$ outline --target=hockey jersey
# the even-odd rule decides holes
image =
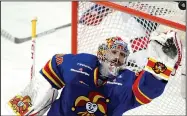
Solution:
[[[42,68],[40,72],[45,78],[53,87],[58,89],[63,88],[63,90],[61,93],[60,98],[55,101],[52,105],[48,113],[48,116],[109,116],[121,116],[125,112],[129,110],[139,106],[143,104],[146,104],[150,102],[155,98],[162,94],[164,89],[167,82],[156,79],[150,72],[143,71],[136,77],[135,73],[127,69],[121,71],[119,75],[116,79],[112,80],[99,81],[99,74],[98,72],[99,62],[96,56],[88,54],[82,53],[77,55],[69,54],[59,54],[55,55],[52,59],[48,61],[46,65]]]

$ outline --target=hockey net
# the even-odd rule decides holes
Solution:
[[[131,67],[135,66],[131,61],[142,62],[147,58],[143,55],[147,47],[150,35],[154,32],[165,32],[171,30],[177,31],[183,43],[183,56],[181,65],[184,66],[185,60],[185,33],[186,29],[185,18],[185,10],[179,9],[177,2],[85,2],[73,2],[72,5],[72,53],[85,53],[96,54],[98,45],[102,43],[105,39],[110,37],[119,36],[125,40],[128,44],[131,49],[129,64]],[[181,75],[182,69],[180,65],[175,76],[170,79],[163,94],[159,97],[155,99],[150,103],[126,112],[124,115],[186,115],[186,106],[184,97],[182,95],[185,91],[185,79]],[[130,8],[130,10],[123,10],[126,8]],[[142,12],[140,13],[136,11]]]

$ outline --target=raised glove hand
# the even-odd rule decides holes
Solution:
[[[152,73],[153,74],[157,77],[166,80],[168,80],[173,70],[173,72],[175,72],[180,64],[182,56],[182,44],[178,36],[177,37],[177,32],[171,31],[170,31],[163,33],[159,33],[153,32],[150,38],[150,42],[148,46],[148,61],[146,67],[145,65],[145,70]]]

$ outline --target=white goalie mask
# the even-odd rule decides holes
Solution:
[[[98,49],[97,55],[100,62],[101,63],[100,70],[101,75],[110,78],[114,78],[119,74],[119,70],[124,69],[127,58],[129,54],[128,45],[119,37],[113,37],[106,39],[106,44],[101,44]]]

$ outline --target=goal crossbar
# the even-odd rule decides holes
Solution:
[[[174,28],[182,31],[186,31],[186,25],[185,25],[172,21],[162,18],[145,13],[141,11],[136,10],[128,7],[125,7],[121,5],[114,3],[106,1],[92,1],[93,3],[101,5],[112,8],[113,9],[130,14],[135,16],[149,20],[160,24],[166,25],[166,26]],[[72,4],[72,37],[71,46],[72,46],[71,50],[72,54],[76,54],[77,52],[77,47],[78,49],[77,42],[78,42],[77,37],[78,25],[79,21],[74,19],[78,19],[78,13],[77,15],[78,9],[78,1],[73,1]]]
[[[125,7],[121,5],[110,2],[101,1],[95,2],[97,1],[93,2],[100,5],[102,5],[115,9],[119,11],[125,12],[129,14],[143,18],[151,21],[156,22],[160,24],[161,24],[177,29],[184,31],[186,31],[186,26],[172,21],[168,20],[155,16],[153,16],[149,14],[136,10],[131,8]]]

